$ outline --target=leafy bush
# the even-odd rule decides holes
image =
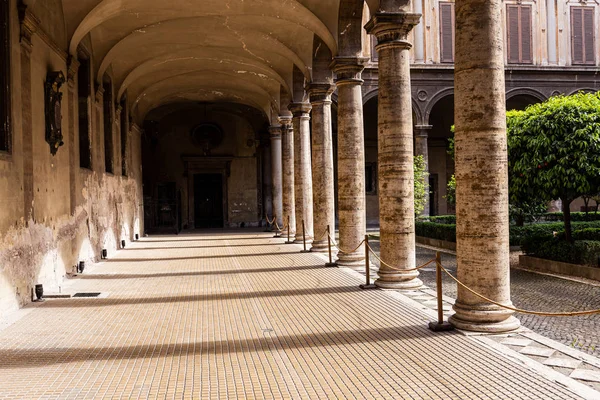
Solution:
[[[418,155],[414,157],[414,212],[416,216],[420,215],[425,208],[430,194],[428,181],[429,174],[427,171],[427,167],[423,155]]]
[[[446,224],[430,222],[421,222],[417,221],[415,225],[415,231],[416,235],[429,238],[442,240],[452,242],[456,242],[456,224]]]

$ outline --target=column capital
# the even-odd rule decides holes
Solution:
[[[290,103],[288,107],[288,108],[292,113],[294,118],[300,117],[304,117],[308,118],[308,115],[312,109],[312,105],[309,103]]]
[[[361,78],[361,74],[364,69],[364,64],[369,60],[364,57],[351,57],[339,56],[334,58],[333,62],[329,66],[337,76],[336,81],[337,86],[348,84],[360,85],[364,82]]]
[[[324,83],[312,83],[306,86],[306,90],[308,91],[311,104],[313,105],[322,104],[326,103],[331,104],[331,94],[335,91],[336,87],[334,84]]]
[[[400,12],[398,13],[376,13],[365,26],[366,32],[377,37],[378,43],[375,49],[378,51],[386,47],[396,47],[404,49],[409,49],[413,46],[407,39],[408,33],[420,22],[421,14]]]
[[[428,131],[432,129],[434,127],[431,125],[415,125],[414,128],[417,133],[416,137],[417,136],[426,137],[428,136]]]
[[[282,130],[284,131],[288,129],[292,126],[292,116],[290,115],[283,115],[278,117],[278,121],[281,125],[282,126]]]
[[[31,53],[32,47],[32,37],[36,32],[40,24],[40,20],[28,9],[27,5],[20,0],[17,5],[18,16],[20,24],[20,42],[24,49],[29,53]]]
[[[280,125],[271,125],[269,128],[270,137],[271,141],[276,140],[281,140],[282,130],[282,126]]]

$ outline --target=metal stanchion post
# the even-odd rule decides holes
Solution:
[[[294,242],[290,240],[290,217],[288,214],[287,223],[287,242],[286,240],[285,244],[291,244]]]
[[[367,235],[366,233],[364,242],[365,246],[365,268],[366,280],[366,284],[362,284],[358,286],[364,290],[369,289],[373,289],[377,288],[377,286],[371,283],[370,276],[370,263],[369,242],[368,233]]]
[[[332,253],[331,234],[331,230],[330,225],[327,225],[328,248],[329,262],[324,265],[327,267],[334,267],[337,265],[333,262],[332,257]]]
[[[303,243],[303,250],[301,250],[301,253],[306,253],[310,252],[306,247],[306,240],[305,223],[303,219],[302,221],[302,225]]]
[[[436,280],[437,298],[438,320],[437,322],[430,322],[428,328],[436,332],[453,330],[454,326],[449,323],[444,321],[443,310],[443,304],[442,281],[441,259],[440,252],[436,252],[436,256],[435,260],[436,264]]]

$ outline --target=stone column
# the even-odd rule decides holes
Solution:
[[[289,108],[293,115],[294,143],[294,182],[296,214],[296,228],[295,243],[303,243],[303,237],[302,224],[304,221],[305,232],[305,236],[307,243],[312,243],[313,237],[313,197],[310,138],[310,118],[309,114],[312,108],[309,103],[291,103]]]
[[[408,34],[419,21],[420,14],[400,12],[375,14],[366,26],[367,32],[376,36],[378,40],[379,84],[378,107],[378,160],[380,227],[380,256],[384,261],[397,269],[389,268],[382,264],[379,270],[379,277],[375,283],[378,287],[409,289],[421,286],[422,282],[418,278],[418,271],[402,271],[398,269],[414,269],[416,260],[415,250],[414,201],[413,133],[409,51],[412,45],[407,41]]]
[[[457,242],[457,278],[472,289],[493,300],[508,306],[512,305],[510,297],[508,188],[503,41],[501,11],[504,3],[500,0],[456,0],[456,14],[455,112],[455,139]],[[511,311],[489,303],[460,287],[454,309],[456,313],[450,319],[451,323],[461,329],[485,332],[503,332],[518,328],[520,324]]]
[[[290,235],[295,235],[296,229],[295,204],[294,181],[294,134],[290,117],[280,117],[279,121],[282,126],[282,199],[282,210],[283,224],[289,224]]]
[[[429,173],[428,154],[428,132],[432,129],[432,125],[417,125],[414,127],[415,147],[415,155],[419,155],[423,156],[425,162],[426,172]],[[425,208],[421,214],[423,216],[430,216],[430,211],[429,194],[426,198]],[[429,181],[425,182],[428,188],[428,182]]]
[[[279,227],[284,227],[283,217],[282,186],[282,129],[281,125],[275,125],[270,127],[271,151],[271,182],[272,208],[273,216],[269,218],[275,218]]]
[[[262,188],[263,214],[261,217],[265,218],[265,220],[272,217],[273,213],[272,204],[273,206],[272,195],[272,162],[271,157],[270,140],[269,142],[269,146],[266,145],[265,141],[261,140],[262,144]]]
[[[335,231],[335,204],[333,151],[331,105],[331,95],[335,89],[335,85],[327,84],[310,84],[309,89],[310,100],[312,105],[312,150],[314,218],[314,231],[315,235],[311,251],[318,252],[328,252],[328,239],[326,233],[328,224],[333,235]]]
[[[364,269],[365,250],[363,246],[356,248],[364,238],[366,230],[365,164],[364,147],[363,110],[361,87],[363,81],[361,77],[364,59],[355,57],[336,57],[331,67],[337,75],[336,83],[338,90],[338,192],[339,244],[342,249],[349,252],[338,251],[337,265],[358,269]]]

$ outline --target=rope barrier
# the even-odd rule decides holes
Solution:
[[[328,234],[329,238],[333,244],[339,251],[343,253],[348,254],[352,253],[359,249],[365,242],[365,240],[361,241],[357,247],[354,250],[350,251],[346,251],[339,247],[339,246],[331,236],[331,235]]]
[[[427,266],[436,261],[435,258],[432,259],[420,266],[413,268],[409,269],[405,269],[392,266],[384,262],[376,253],[371,247],[372,246],[368,245],[368,248],[378,261],[383,265],[390,269],[402,272],[407,272],[416,271],[421,269]]]
[[[448,271],[444,268],[442,264],[438,262],[439,267],[459,285],[468,291],[486,301],[493,304],[505,309],[520,313],[533,315],[546,316],[577,316],[597,314],[600,313],[600,309],[582,311],[568,312],[555,312],[557,313],[533,311],[521,309],[504,305],[500,303],[490,299],[483,295],[470,288],[456,278]]]

